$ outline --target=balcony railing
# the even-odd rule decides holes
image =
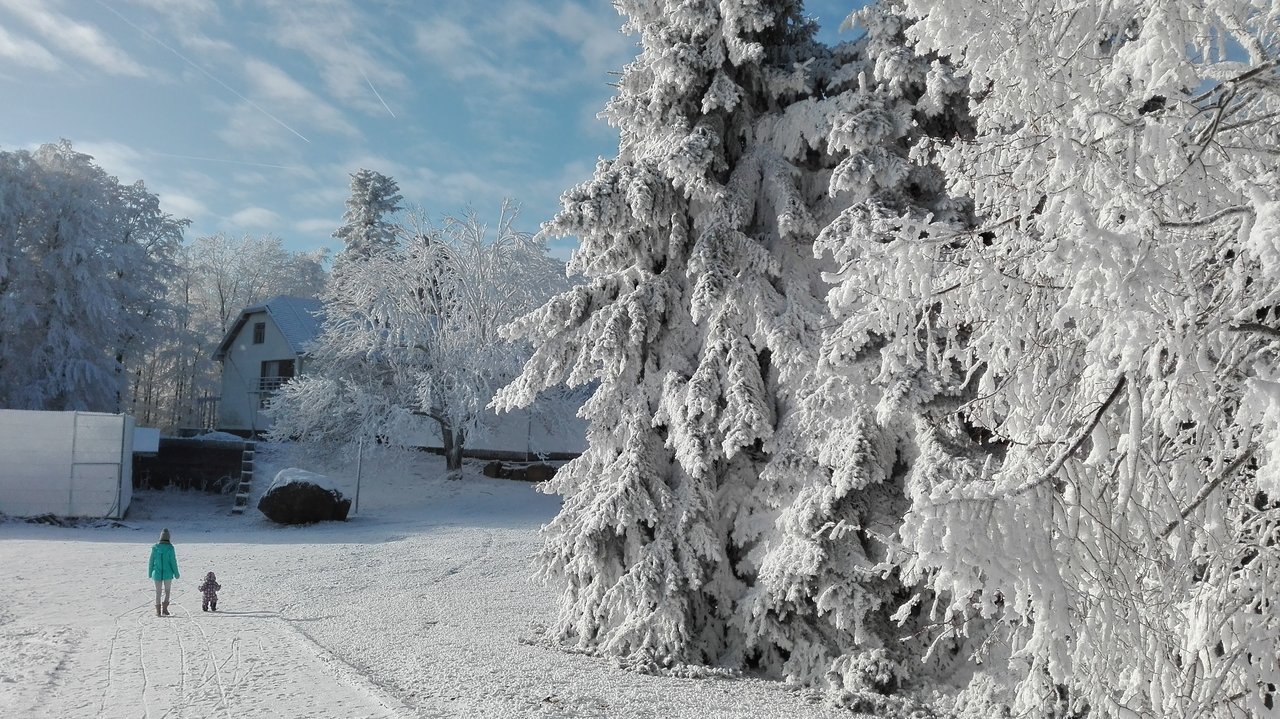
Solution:
[[[261,377],[259,380],[258,392],[265,394],[273,393],[279,390],[281,386],[293,378],[287,377]]]

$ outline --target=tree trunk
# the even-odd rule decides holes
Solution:
[[[440,426],[447,471],[461,470],[465,437],[463,430],[453,428],[444,422],[440,422]]]
[[[463,446],[460,442],[454,441],[446,453],[446,464],[448,472],[462,469],[462,458]]]

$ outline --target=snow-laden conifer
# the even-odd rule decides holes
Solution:
[[[892,533],[898,504],[885,484],[895,466],[895,436],[877,427],[857,389],[872,376],[855,368],[831,384],[815,374],[828,317],[821,271],[839,268],[813,251],[818,232],[851,204],[890,193],[896,200],[920,191],[896,189],[913,173],[906,157],[915,97],[879,84],[865,43],[828,49],[812,41],[813,28],[796,2],[621,2],[627,28],[639,34],[644,51],[626,69],[605,114],[621,134],[618,157],[600,162],[592,179],[564,194],[560,213],[543,231],[582,239],[570,265],[589,280],[518,322],[512,330],[537,346],[519,381],[499,393],[500,403],[518,404],[557,382],[600,384],[582,412],[590,421],[588,452],[559,472],[548,489],[565,496],[565,508],[546,530],[541,574],[565,586],[552,637],[579,650],[616,655],[641,668],[701,664],[755,668],[808,683],[833,682],[859,690],[891,691],[900,675],[885,668],[902,658],[888,617],[897,585],[874,568],[886,555],[872,533]]]
[[[760,527],[756,550],[761,559],[749,606],[756,642],[773,655],[765,665],[779,667],[788,678],[838,689],[849,703],[875,712],[886,709],[880,696],[923,687],[948,673],[947,665],[920,666],[928,648],[920,618],[901,626],[890,617],[911,592],[895,570],[889,550],[906,505],[904,477],[913,456],[910,427],[897,412],[885,411],[907,392],[923,398],[945,383],[928,375],[947,372],[947,367],[925,367],[916,357],[914,372],[885,383],[879,353],[889,343],[919,341],[915,324],[867,326],[865,317],[846,313],[838,290],[822,313],[821,331],[809,334],[776,392],[789,411],[781,413],[777,434],[765,447],[770,454],[759,489],[776,515],[770,527]],[[895,229],[878,222],[881,216],[916,218],[933,216],[964,224],[968,215],[963,205],[947,199],[939,170],[911,159],[912,146],[930,136],[952,137],[969,133],[961,83],[954,80],[948,64],[912,53],[903,32],[907,23],[890,3],[856,12],[848,21],[865,34],[853,47],[836,48],[837,55],[853,53],[854,60],[840,67],[846,84],[826,89],[830,100],[814,104],[821,112],[828,169],[817,176],[825,181],[824,226],[810,250],[825,260],[823,278],[857,294],[864,288],[849,281],[861,259],[832,238],[856,232],[871,242],[888,242]]]
[[[396,245],[396,226],[389,218],[402,209],[400,205],[402,198],[397,184],[394,179],[375,171],[363,168],[351,174],[350,191],[343,217],[343,225],[333,233],[334,237],[343,241],[344,247],[338,256],[339,264],[351,260],[365,259],[382,252],[390,251]]]

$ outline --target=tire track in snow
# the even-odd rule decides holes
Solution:
[[[486,531],[477,550],[467,558],[448,567],[441,576],[437,578],[437,581],[456,575],[490,557],[493,552],[494,532]]]
[[[136,626],[138,631],[139,665],[141,669],[142,685],[140,696],[143,707],[143,715],[144,719],[149,719],[150,715],[150,711],[147,699],[147,691],[149,682],[146,664],[146,654],[143,642],[143,631],[142,616],[136,617]]]
[[[181,627],[175,623],[171,623],[171,633],[176,639],[178,645],[180,662],[179,675],[178,698],[177,704],[178,716],[181,717],[187,703],[186,690],[186,680],[188,672],[187,665],[187,651],[182,638]],[[164,719],[176,707],[171,707],[160,719]],[[174,603],[174,609],[179,609],[180,605]]]
[[[98,719],[126,716],[147,719],[236,719],[242,716],[276,716],[283,705],[297,710],[297,716],[325,716],[388,719],[451,714],[412,710],[379,686],[376,680],[314,642],[286,620],[274,615],[240,619],[233,615],[194,615],[186,606],[170,604],[174,617],[151,619],[147,613],[135,610],[131,623],[127,612],[119,616],[113,639],[108,647],[110,680],[99,703]],[[137,646],[134,651],[121,651],[128,645]]]
[[[121,627],[121,619],[129,614],[148,606],[144,604],[116,615],[114,619],[114,630],[109,645],[105,683],[99,708],[96,716],[100,717],[104,714],[108,695],[112,687],[114,666]]]
[[[106,678],[102,688],[102,698],[97,707],[97,717],[106,714],[106,701],[119,678],[115,668],[116,661],[125,661],[120,643],[120,633],[124,627],[121,620],[129,615],[147,608],[148,604],[141,604],[125,610],[114,616],[115,631],[111,633],[111,640],[106,653]],[[147,614],[143,613],[134,618],[134,626],[141,629],[142,619]],[[138,639],[141,645],[141,640],[141,630]]]

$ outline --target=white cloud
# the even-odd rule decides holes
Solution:
[[[0,0],[0,5],[40,34],[49,42],[64,52],[91,63],[109,74],[141,77],[149,74],[146,70],[112,42],[110,38],[96,27],[75,20],[53,9],[52,3],[41,0]]]
[[[545,112],[547,95],[574,96],[579,103],[584,89],[591,95],[590,108],[594,112],[600,108],[596,98],[609,95],[610,71],[619,70],[637,54],[636,41],[620,32],[621,18],[609,4],[577,0],[554,3],[537,0],[508,0],[478,10],[474,5],[450,4],[435,17],[419,22],[414,27],[414,47],[441,75],[460,84],[477,85],[481,88],[467,93],[465,104],[481,122],[507,126],[506,114]],[[584,123],[594,133],[599,129]]]
[[[227,127],[218,134],[228,143],[241,148],[260,147],[277,147],[287,144],[290,136],[310,141],[301,131],[316,128],[328,132],[352,137],[360,135],[358,129],[347,120],[339,110],[309,90],[276,65],[254,58],[244,60],[243,69],[250,86],[248,96],[252,99],[234,107]]]
[[[167,192],[158,192],[158,196],[163,210],[179,218],[196,220],[209,214],[209,208],[199,200],[183,194]]]
[[[231,223],[245,229],[271,229],[279,227],[282,221],[280,215],[268,209],[259,207],[247,207],[233,214],[228,219]]]
[[[326,218],[310,218],[296,221],[293,226],[297,231],[309,234],[322,234],[329,235],[342,224],[341,219]]]
[[[293,0],[272,3],[276,24],[270,36],[278,46],[302,53],[318,71],[328,93],[344,104],[372,114],[393,113],[387,103],[387,95],[406,86],[406,76],[378,57],[375,51],[386,43],[385,32],[375,31],[357,3],[335,0],[322,5],[301,6]]]
[[[489,48],[474,37],[472,30],[460,22],[444,17],[418,24],[415,28],[415,47],[455,81],[480,80],[504,90],[527,88],[537,81],[528,65],[513,64],[505,67]]]
[[[577,61],[578,75],[601,76],[611,70],[617,70],[637,54],[636,41],[620,32],[621,18],[612,7],[594,3],[588,5],[565,1],[554,7],[547,3],[534,0],[510,0],[505,11],[492,16],[502,37],[527,42],[551,34],[558,38],[560,46],[569,48]]]
[[[215,0],[129,0],[130,4],[137,6],[145,7],[150,10],[167,14],[177,19],[203,19],[217,15],[217,5]]]
[[[205,34],[207,30],[217,28],[222,20],[216,0],[127,0],[132,6],[145,9],[144,13],[129,13],[128,21],[151,25],[154,35],[173,35],[184,48],[208,54],[231,53],[236,49],[231,43],[212,38]],[[168,31],[161,31],[155,22],[156,18],[168,27]]]
[[[0,25],[0,60],[16,63],[40,70],[53,71],[58,70],[61,65],[58,59],[43,46],[35,41],[11,35],[4,27]]]
[[[232,179],[237,185],[260,186],[267,184],[269,180],[263,173],[257,172],[236,172],[231,175]]]
[[[82,141],[73,143],[77,151],[93,156],[95,162],[109,174],[116,176],[123,183],[128,184],[140,179],[146,180],[147,176],[143,168],[143,155],[136,149],[129,145],[115,141],[108,140],[104,141]]]

